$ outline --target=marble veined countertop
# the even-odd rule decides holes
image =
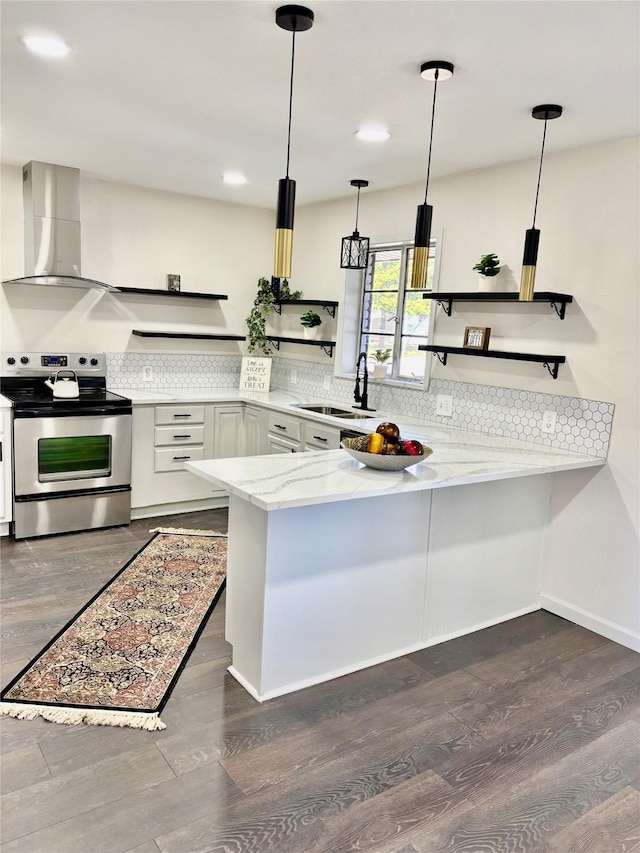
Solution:
[[[185,468],[266,511],[475,483],[605,465],[605,460],[583,454],[570,453],[495,436],[463,430],[431,429],[425,425],[420,431],[422,438],[434,451],[426,460],[404,471],[395,472],[374,470],[363,466],[341,449],[337,450],[185,462]]]

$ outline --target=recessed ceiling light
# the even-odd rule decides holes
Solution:
[[[373,142],[379,142],[388,140],[391,135],[389,131],[384,128],[369,127],[360,129],[355,133],[355,136],[362,141]]]
[[[223,181],[228,184],[235,185],[242,185],[248,183],[248,180],[245,175],[239,172],[227,172],[223,174]]]
[[[31,51],[40,55],[52,57],[58,57],[66,55],[71,52],[71,47],[66,43],[60,39],[51,37],[37,36],[24,36],[19,40]]]

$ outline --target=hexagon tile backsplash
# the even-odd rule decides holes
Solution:
[[[370,386],[370,400],[379,411],[424,420],[441,421],[451,425],[572,451],[587,453],[603,458],[607,456],[614,410],[612,403],[469,383],[433,379],[428,390],[376,383]],[[234,355],[135,353],[107,353],[108,382],[111,387],[125,389],[175,389],[238,388],[242,357]],[[271,387],[352,405],[354,381],[334,376],[332,365],[273,357]],[[453,410],[451,417],[442,418],[436,414],[436,398],[439,394],[452,396]],[[557,413],[554,433],[542,433],[542,414],[546,411]],[[152,367],[152,382],[142,382],[143,367]],[[292,369],[296,377],[295,386],[291,381]]]

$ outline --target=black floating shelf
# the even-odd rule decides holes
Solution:
[[[302,299],[285,299],[281,300],[277,300],[274,304],[275,311],[280,314],[282,305],[315,305],[324,308],[331,317],[335,317],[336,310],[339,304],[337,301],[303,299]]]
[[[146,331],[133,329],[132,334],[140,337],[161,338],[190,339],[215,340],[235,340],[242,341],[246,340],[246,336],[238,335],[199,333],[188,333],[168,331]]]
[[[286,343],[299,344],[320,347],[330,357],[332,357],[335,346],[335,341],[329,341],[315,340],[300,338],[276,336],[267,335],[267,339],[272,342],[278,351],[280,347],[280,343]]]
[[[173,298],[187,298],[205,300],[228,300],[228,295],[204,293],[197,292],[175,291],[155,289],[124,287],[118,287],[116,292],[135,294],[162,296]]]
[[[520,304],[530,304],[526,301],[520,301],[518,292],[435,292],[422,294],[424,299],[436,300],[450,317],[452,312],[452,303],[456,301],[491,302],[516,302]],[[553,292],[535,292],[532,302],[548,302],[554,309],[561,320],[565,318],[566,305],[574,300],[572,295]]]
[[[436,355],[442,364],[446,364],[448,354],[469,356],[534,362],[543,364],[548,370],[553,379],[557,379],[559,365],[566,362],[565,355],[547,355],[500,351],[487,349],[483,350],[467,348],[432,345],[418,345],[419,350],[431,352]]]

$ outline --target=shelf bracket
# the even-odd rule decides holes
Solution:
[[[268,339],[271,345],[278,351],[279,351],[280,347],[280,341],[276,341],[270,338]]]
[[[566,302],[558,303],[551,299],[550,303],[551,307],[553,307],[560,320],[562,320],[565,318],[566,306]]]
[[[282,307],[281,305],[277,303],[273,303],[272,306],[276,313],[280,315],[281,315],[282,311]]]
[[[558,375],[559,366],[559,362],[555,361],[553,362],[544,362],[544,368],[545,366],[553,379],[557,379]]]
[[[444,352],[436,351],[432,354],[435,355],[441,363],[441,364],[446,365],[447,363],[447,359],[448,353]]]
[[[327,313],[328,313],[330,317],[335,318],[336,310],[335,306],[329,306],[326,305],[322,306]]]
[[[437,302],[443,309],[448,316],[452,316],[452,304],[453,300],[449,299],[436,299]]]
[[[319,344],[320,348],[328,355],[326,356],[332,357],[333,353],[334,346],[330,344],[331,345]]]

